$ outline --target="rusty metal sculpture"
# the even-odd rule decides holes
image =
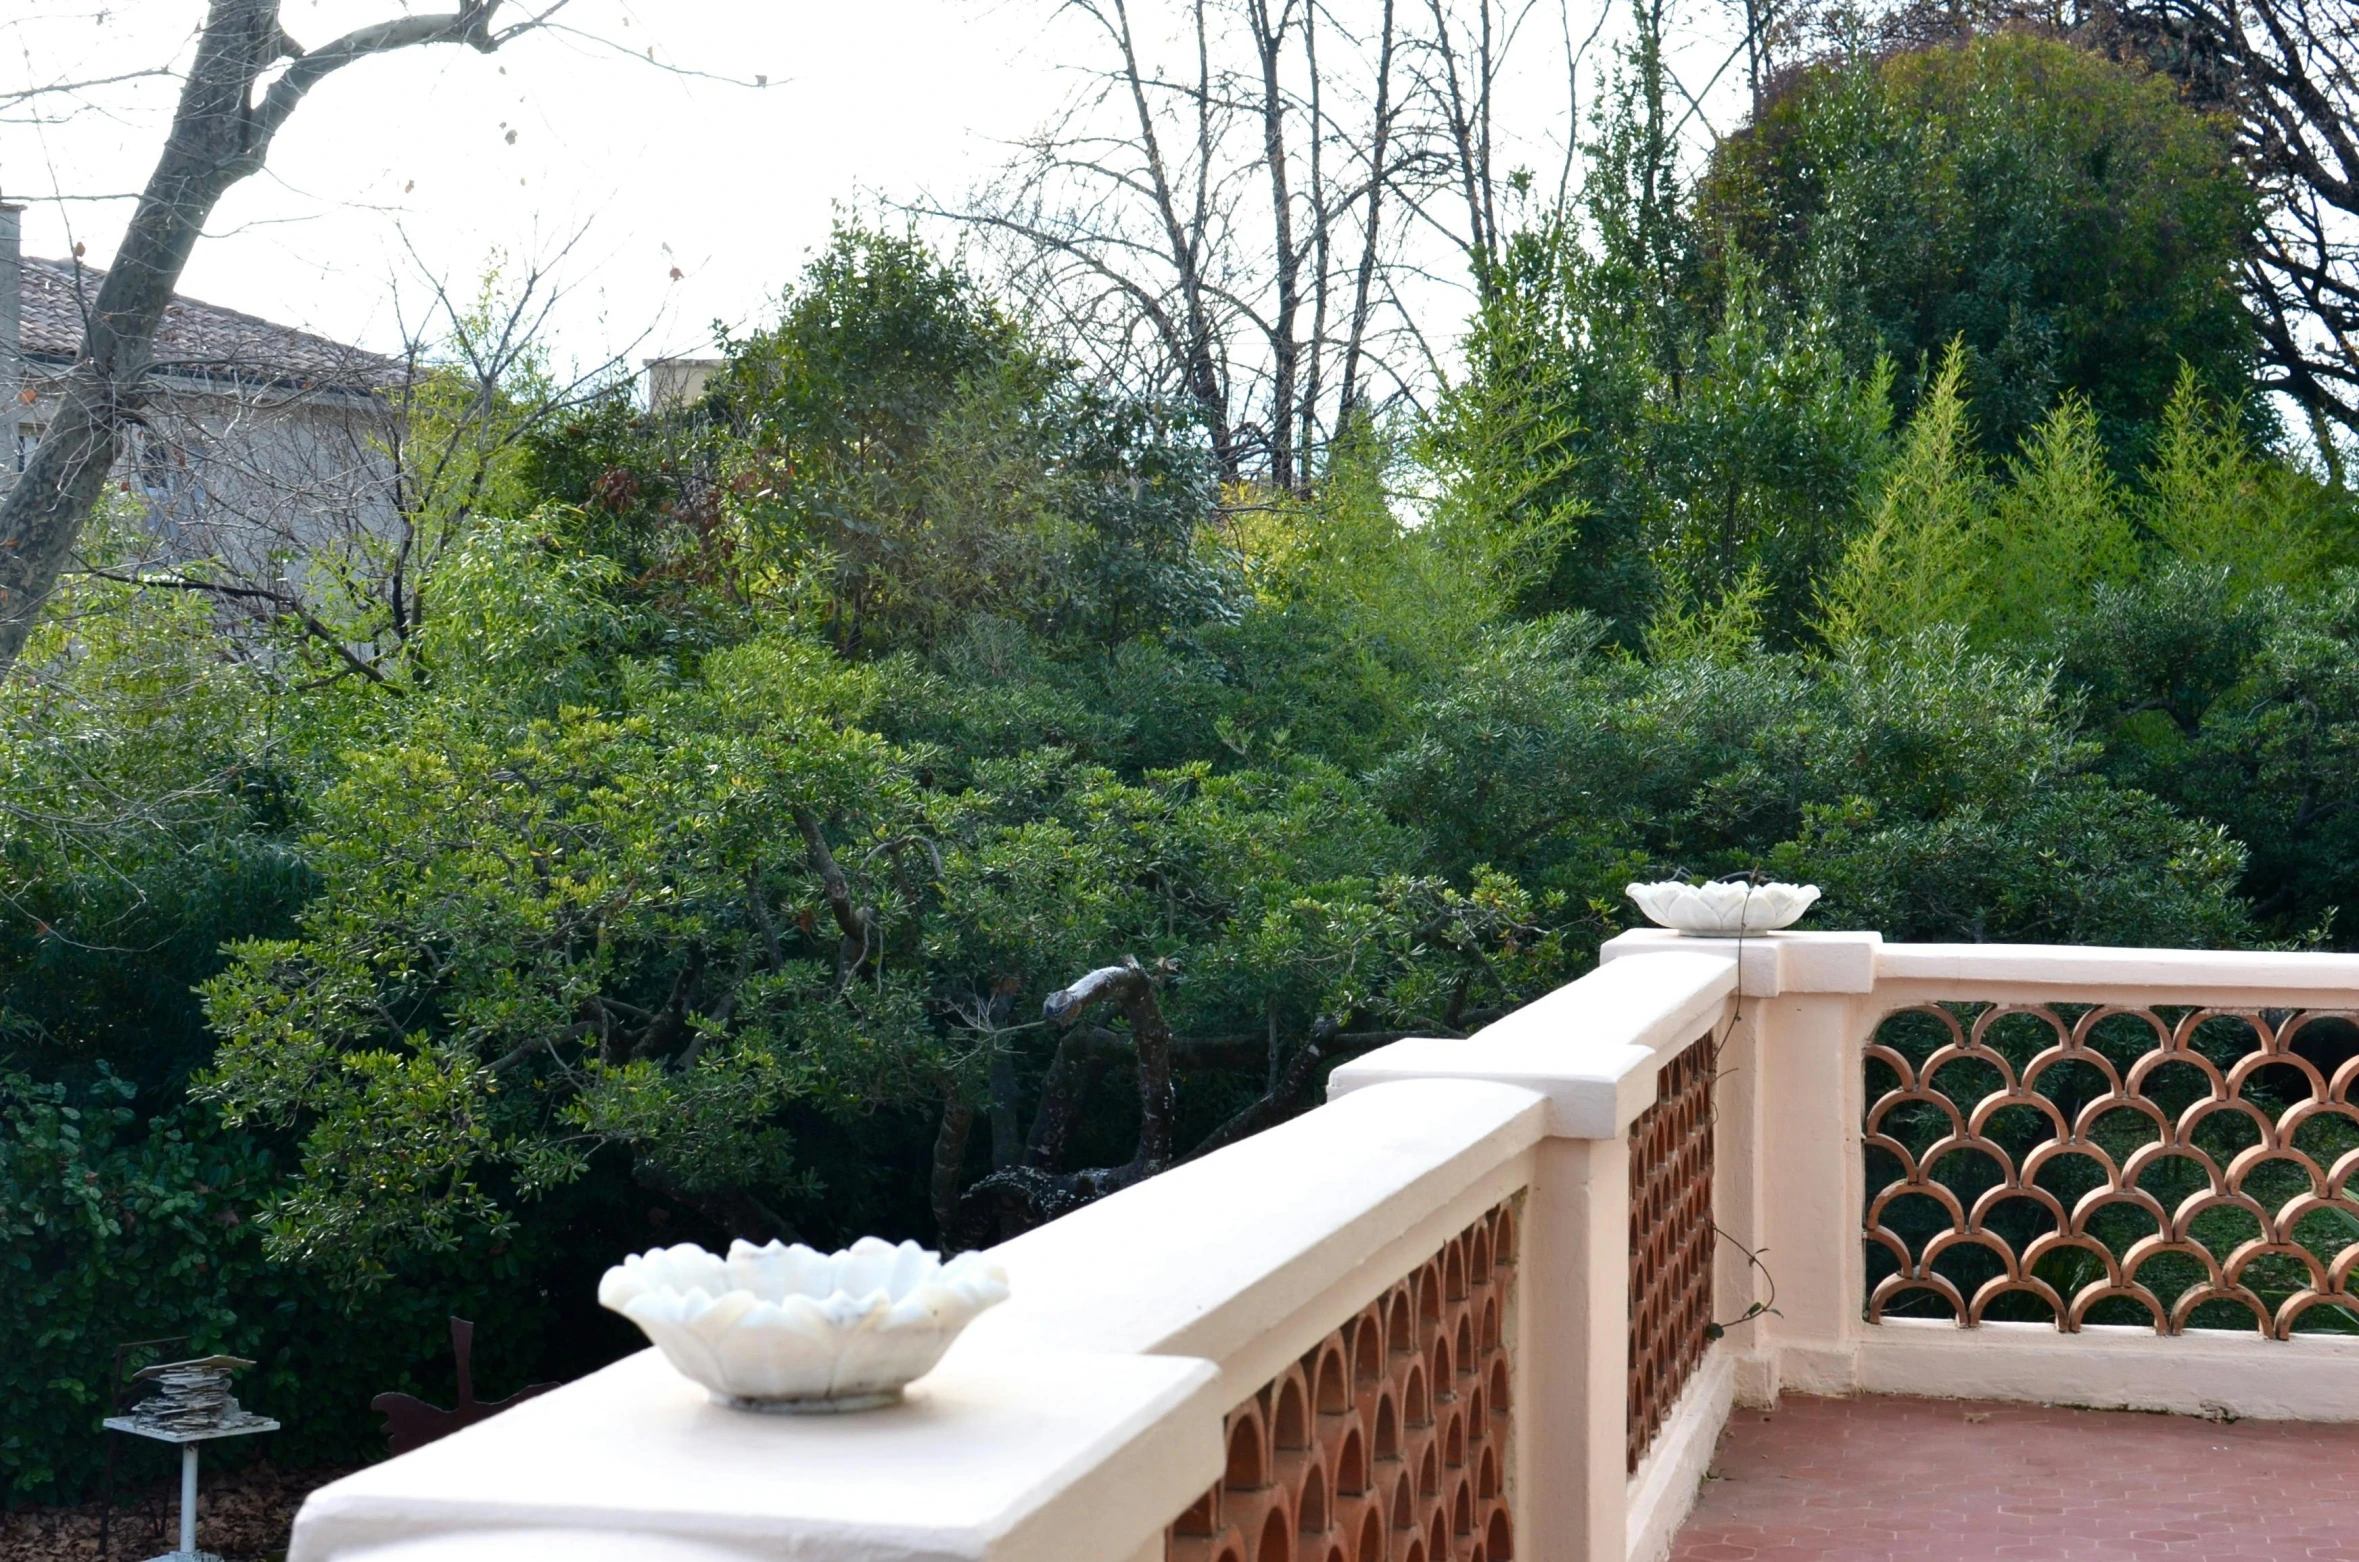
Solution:
[[[1504,1490],[1510,1452],[1513,1369],[1503,1338],[1514,1290],[1515,1211],[1502,1203],[1229,1414],[1226,1420],[1227,1474],[1166,1532],[1166,1562],[1502,1562],[1512,1554],[1512,1523]]]
[[[474,1396],[471,1366],[473,1322],[454,1316],[450,1321],[457,1380],[457,1403],[447,1411],[405,1393],[387,1392],[372,1398],[369,1408],[385,1416],[388,1450],[393,1455],[405,1454],[561,1385],[555,1381],[528,1386],[506,1399],[481,1403]]]

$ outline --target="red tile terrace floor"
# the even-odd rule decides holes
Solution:
[[[2359,1427],[2252,1421],[2223,1424],[2192,1418],[1988,1403],[1872,1397],[1836,1401],[1786,1396],[1773,1414],[1739,1408],[1724,1435],[1695,1511],[1674,1545],[1670,1562],[1983,1562],[2112,1562],[2165,1558],[2180,1562],[2359,1562]]]

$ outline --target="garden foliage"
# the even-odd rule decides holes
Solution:
[[[0,1322],[0,1492],[19,1502],[87,1489],[113,1343],[174,1333],[266,1363],[248,1398],[290,1423],[282,1458],[365,1455],[370,1393],[434,1380],[447,1311],[478,1318],[488,1362],[514,1381],[584,1371],[630,1342],[588,1299],[603,1264],[654,1242],[884,1234],[973,1243],[1310,1104],[1332,1062],[1398,1034],[1458,1035],[1580,973],[1638,877],[1762,870],[1824,886],[1816,921],[1908,938],[2218,945],[2357,943],[2359,612],[2348,497],[2271,445],[2242,388],[2250,341],[2224,281],[2247,210],[2209,127],[2124,69],[2036,39],[2005,39],[1806,73],[1690,187],[1643,47],[1604,99],[1579,200],[1525,216],[1469,325],[1465,371],[1429,419],[1359,415],[1299,492],[1216,484],[1200,430],[1151,393],[1082,380],[964,272],[909,236],[846,228],[692,406],[648,414],[621,387],[528,436],[473,442],[395,634],[353,607],[368,676],[315,631],[224,624],[192,592],[77,580],[0,698],[0,1222],[20,1306]],[[1047,996],[1108,965],[1150,997],[1054,1026]],[[1159,1046],[1177,1083],[1165,1122],[1138,1083]]]

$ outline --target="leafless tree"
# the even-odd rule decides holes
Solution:
[[[2332,429],[2359,436],[2359,7],[2346,0],[2100,0],[2087,25],[2099,39],[2179,79],[2195,103],[2233,117],[2244,162],[2268,199],[2267,218],[2248,268],[2248,290],[2261,337],[2265,385],[2290,397],[2312,419],[2322,454],[2340,464]]]
[[[151,394],[155,338],[194,246],[222,195],[263,167],[273,143],[312,88],[358,60],[436,44],[459,44],[486,54],[545,24],[568,0],[544,0],[534,9],[499,0],[461,0],[450,12],[396,15],[311,49],[296,42],[282,20],[280,0],[211,0],[164,145],[90,310],[82,346],[43,438],[0,509],[0,675],[14,665]]]
[[[1311,481],[1322,448],[1354,415],[1421,403],[1440,381],[1441,359],[1417,300],[1440,292],[1456,317],[1489,286],[1501,239],[1503,189],[1495,106],[1510,52],[1543,0],[1380,0],[1347,12],[1325,0],[1192,0],[1162,8],[1127,0],[1064,0],[1059,12],[1086,40],[1083,86],[1046,126],[1022,144],[1002,176],[961,203],[913,202],[913,211],[966,224],[1002,258],[1005,281],[1074,353],[1109,378],[1187,400],[1203,420],[1221,476],[1295,491]]]

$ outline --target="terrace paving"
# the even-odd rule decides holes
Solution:
[[[1924,1558],[1953,1562],[2105,1562],[2167,1558],[2179,1562],[2359,1562],[2359,1426],[2203,1419],[2009,1404],[1880,1397],[1817,1399],[1787,1395],[1774,1412],[1738,1409],[1725,1432],[1694,1512],[1674,1544],[1670,1562],[1888,1562]]]

